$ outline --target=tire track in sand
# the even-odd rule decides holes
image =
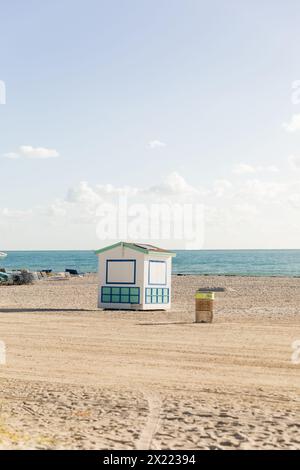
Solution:
[[[146,424],[136,444],[136,450],[150,450],[152,441],[155,434],[158,428],[160,419],[160,414],[162,403],[159,395],[153,392],[143,391],[144,398],[148,401],[149,412]]]

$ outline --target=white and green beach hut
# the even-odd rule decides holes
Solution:
[[[171,284],[172,258],[176,254],[152,245],[135,243],[120,242],[113,245],[105,247],[96,251],[99,261],[99,288],[98,307],[103,309],[134,310],[166,310],[170,309],[171,303]]]

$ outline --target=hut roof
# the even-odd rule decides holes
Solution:
[[[174,252],[160,248],[150,244],[142,244],[138,243],[122,242],[122,241],[117,243],[100,249],[95,251],[95,254],[99,254],[119,246],[123,246],[143,253],[146,254],[164,254],[169,255],[175,257],[176,255]]]

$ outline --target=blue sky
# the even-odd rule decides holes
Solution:
[[[91,189],[100,184],[146,188],[161,184],[174,173],[192,186],[210,192],[220,180],[230,183],[240,195],[239,188],[258,180],[261,187],[285,187],[286,198],[281,201],[281,212],[292,196],[294,212],[289,215],[291,222],[298,215],[300,132],[286,132],[282,126],[300,113],[300,104],[291,103],[291,84],[300,78],[299,46],[300,42],[300,4],[296,1],[269,1],[133,0],[55,0],[50,2],[12,0],[1,4],[0,57],[0,79],[6,83],[6,105],[0,105],[0,142],[2,233],[2,249],[41,247],[45,248],[90,247],[97,244],[96,238],[87,237],[85,246],[75,238],[53,243],[53,235],[44,238],[45,247],[30,231],[23,245],[12,235],[16,228],[30,223],[35,230],[41,225],[50,224],[55,234],[55,222],[43,219],[37,214],[30,220],[18,218],[16,214],[48,208],[59,200],[65,201],[68,192],[85,180]],[[265,221],[268,238],[247,239],[246,232],[236,239],[236,247],[263,247],[274,233],[276,224],[274,219]],[[54,150],[60,155],[55,158],[28,158],[21,152],[20,158],[7,158],[7,154],[20,153],[21,146]],[[280,229],[270,247],[294,247],[300,233],[298,224],[287,241]],[[221,234],[207,237],[206,247],[230,247]],[[238,202],[259,207],[256,192],[251,200]],[[224,205],[229,212],[237,197],[232,195]],[[222,203],[214,202],[214,208],[224,211]],[[269,206],[263,214],[266,219],[271,211]]]

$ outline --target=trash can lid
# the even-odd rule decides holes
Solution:
[[[205,293],[210,292],[225,292],[226,289],[221,287],[204,287],[206,288],[201,288],[197,289],[197,292],[201,292]]]
[[[197,291],[195,295],[195,299],[202,299],[213,300],[214,298],[214,292],[201,292]]]

